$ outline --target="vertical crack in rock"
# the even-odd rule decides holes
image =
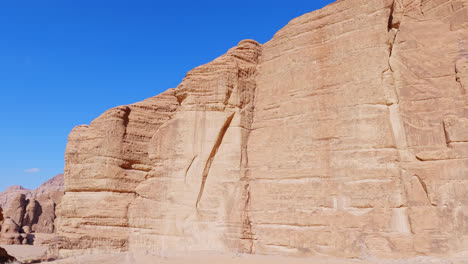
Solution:
[[[228,85],[225,97],[224,102],[223,102],[225,106],[224,108],[226,108],[226,107],[229,103],[229,101],[231,97],[232,93],[235,88],[233,85]]]
[[[125,139],[127,135],[127,130],[129,122],[129,117],[131,112],[131,108],[127,106],[125,106],[124,110],[123,108],[124,113],[122,117],[124,129],[125,129],[123,135],[122,134],[122,139]]]
[[[130,207],[132,203],[133,202],[129,202],[125,207],[125,211],[126,223],[125,227],[130,227]],[[123,242],[122,240],[121,248],[126,251],[130,249],[129,248],[130,233],[129,231],[126,238]],[[134,201],[140,196],[136,193],[134,193],[133,196],[133,201]]]
[[[382,74],[384,83],[383,84],[385,89],[387,90],[385,86],[387,83],[385,82],[387,77],[389,79],[391,88],[389,92],[391,97],[389,102],[387,103],[389,110],[390,119],[390,123],[392,128],[394,139],[396,147],[399,151],[400,159],[401,161],[401,150],[406,149],[407,145],[406,137],[402,121],[400,116],[399,109],[399,104],[400,100],[399,95],[395,82],[394,70],[392,66],[392,57],[394,54],[394,47],[397,37],[399,31],[400,21],[396,22],[395,14],[397,1],[394,1],[391,7],[389,18],[388,48],[388,68],[384,70]]]
[[[199,193],[197,199],[195,208],[196,207],[198,210],[198,206],[200,201],[202,197],[208,175],[211,168],[212,163],[215,157],[225,135],[228,129],[235,114],[236,113],[232,113],[226,120],[218,135],[217,139],[214,145],[206,162],[202,175],[202,180]]]
[[[392,64],[392,58],[395,54],[395,50],[394,50],[403,16],[402,15],[404,7],[400,1],[394,0],[390,8],[387,31],[388,37],[388,68],[382,72],[382,78],[385,94],[387,97],[387,105],[389,113],[389,120],[394,140],[395,147],[397,150],[399,159],[400,175],[399,183],[401,190],[406,190],[405,178],[407,174],[405,164],[407,162],[411,159],[411,155],[409,155],[408,146],[404,125],[400,113],[400,98],[395,76],[395,68]],[[410,233],[413,233],[411,223],[406,211],[394,211],[394,216],[405,223],[408,228]],[[402,202],[399,208],[407,207],[408,203],[407,190],[402,193]]]
[[[184,183],[186,183],[187,177],[187,175],[191,167],[195,160],[198,156],[199,155],[195,155],[192,159],[185,172],[184,181]]]
[[[243,223],[242,224],[243,230],[242,235],[242,239],[245,239],[250,240],[250,245],[248,249],[248,254],[253,254],[253,247],[254,245],[253,240],[252,223],[250,219],[249,213],[250,201],[251,197],[250,196],[250,184],[247,182],[244,189],[246,196],[246,198],[243,211],[242,212]]]
[[[394,71],[391,61],[394,50],[395,41],[396,41],[399,30],[400,24],[400,18],[397,19],[396,13],[398,13],[395,8],[396,8],[397,2],[394,0],[390,8],[390,12],[388,20],[387,36],[388,38],[387,42],[388,48],[388,61],[387,59],[388,68],[382,72],[382,79],[385,91],[386,97],[387,102],[386,103],[388,106],[399,103],[399,94],[396,88],[395,84]],[[386,88],[387,83],[389,87],[390,89]]]
[[[396,16],[396,8],[400,8],[401,6],[401,4],[398,0],[394,0],[391,6],[390,11],[390,15],[388,21],[388,31],[390,31],[393,29],[399,29],[401,21]],[[399,7],[395,6],[397,5],[400,5]]]
[[[124,110],[123,121],[125,123],[123,123],[125,127],[127,127],[129,122],[129,116],[131,111],[130,107],[126,106]]]
[[[424,191],[426,195],[428,201],[431,205],[435,205],[431,202],[431,200],[428,193],[427,187],[425,183],[418,175],[413,175],[416,177]]]
[[[245,197],[245,202],[244,207],[242,213],[243,233],[242,234],[244,239],[250,240],[250,245],[248,251],[249,254],[254,254],[254,235],[252,223],[249,213],[251,204],[251,192],[248,173],[249,172],[248,165],[249,167],[248,152],[248,142],[252,129],[253,115],[249,121],[249,126],[246,130],[246,134],[244,139],[241,159],[242,178],[241,180],[246,182],[245,184],[244,193]],[[254,93],[251,112],[254,112],[255,90]]]
[[[395,2],[393,2],[393,3],[390,10],[390,17],[389,15],[387,30],[388,32],[392,30],[393,26],[393,19],[394,19],[393,15],[395,6]]]
[[[466,91],[461,79],[461,78],[460,74],[461,75],[460,71],[457,66],[456,64],[455,67],[455,80],[458,84],[462,95],[465,95],[466,93]]]
[[[254,254],[254,234],[253,230],[252,221],[249,214],[251,205],[251,189],[249,181],[249,172],[248,143],[252,129],[252,125],[254,117],[255,104],[256,98],[256,82],[252,90],[252,95],[251,100],[245,107],[245,113],[247,120],[247,125],[244,132],[245,133],[242,138],[242,145],[240,166],[241,170],[241,180],[245,182],[243,195],[245,198],[244,208],[243,208],[241,217],[242,223],[242,239],[247,240],[251,243],[248,245],[247,254]],[[256,67],[249,72],[255,77],[256,73]],[[258,56],[257,59],[258,62]]]
[[[399,31],[400,26],[401,22],[401,18],[398,17],[398,13],[401,12],[399,9],[402,9],[400,1],[394,0],[392,4],[390,9],[390,13],[388,21],[388,32],[393,31],[395,32],[390,34],[388,45],[389,43],[389,65],[391,70],[391,65],[390,60],[393,53],[393,49],[396,38]],[[400,5],[400,6],[397,7],[397,5]]]
[[[252,222],[250,218],[249,212],[250,208],[251,200],[250,184],[248,178],[248,149],[247,151],[249,135],[252,130],[251,126],[253,117],[251,117],[248,123],[249,127],[246,130],[246,134],[243,139],[242,144],[241,156],[240,165],[242,178],[240,179],[245,182],[243,196],[245,197],[245,201],[243,209],[241,213],[242,227],[242,239],[249,240],[250,242],[247,253],[250,254],[254,254],[254,236],[252,228]],[[254,107],[252,103],[251,111],[253,112]]]
[[[446,141],[446,145],[449,149],[450,145],[450,140],[446,126],[445,122],[442,122],[443,129],[444,133],[445,141]]]

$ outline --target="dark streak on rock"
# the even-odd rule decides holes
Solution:
[[[236,113],[232,113],[226,120],[218,135],[217,139],[214,145],[206,162],[202,175],[202,180],[199,193],[197,198],[196,205],[195,207],[198,208],[199,203],[202,197],[208,175],[211,168],[212,163],[215,157],[224,137],[228,129],[235,114]]]

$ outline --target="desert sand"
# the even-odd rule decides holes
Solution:
[[[36,261],[40,260],[44,257],[47,252],[48,248],[48,246],[43,246],[23,245],[0,245],[0,247],[2,247],[7,250],[8,254],[9,254],[17,259],[18,261],[26,263],[30,263],[32,261]]]
[[[193,252],[189,254],[183,253],[170,254],[163,256],[152,254],[144,254],[120,253],[84,256],[80,256],[58,261],[48,262],[46,263],[65,264],[115,264],[119,263],[126,264],[196,264],[200,263],[205,264],[467,264],[468,260],[464,258],[441,259],[432,257],[418,257],[407,259],[398,259],[388,260],[382,259],[378,260],[374,259],[342,259],[326,257],[299,258],[276,256],[267,256],[236,254],[222,254],[214,252]]]
[[[241,254],[225,254],[217,252],[197,252],[185,253],[181,252],[173,253],[141,253],[118,253],[76,256],[65,259],[50,261],[45,261],[40,263],[69,264],[189,264],[193,263],[214,264],[317,264],[468,264],[466,256],[453,257],[449,259],[430,257],[418,257],[403,259],[381,259],[377,259],[370,257],[366,259],[345,259],[326,257],[299,258],[279,256],[268,256]],[[47,246],[13,245],[4,245],[3,247],[13,256],[19,261],[25,263],[37,263],[44,258],[47,251]]]

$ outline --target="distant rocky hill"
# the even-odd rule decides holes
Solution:
[[[0,206],[3,210],[7,209],[15,196],[19,194],[25,194],[28,199],[32,197],[44,196],[48,196],[53,195],[49,198],[59,199],[63,196],[64,184],[64,178],[63,174],[57,174],[56,176],[42,184],[41,186],[34,190],[27,189],[19,185],[14,185],[9,187],[4,191],[0,193]]]
[[[2,209],[2,213],[0,239],[0,244],[30,244],[34,243],[37,233],[44,233],[49,234],[54,233],[55,229],[54,223],[55,219],[55,212],[56,206],[60,203],[64,193],[64,179],[63,174],[59,174],[49,180],[36,189],[32,190],[26,189],[20,186],[12,186],[8,188],[0,194],[0,202]]]
[[[31,192],[30,197],[39,198],[49,198],[54,201],[56,202],[60,201],[63,195],[64,191],[64,174],[57,174],[56,176],[42,184],[42,185],[33,191]]]

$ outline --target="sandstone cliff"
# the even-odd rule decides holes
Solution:
[[[342,257],[437,255],[446,256],[468,251],[468,106],[468,0],[343,0],[295,19],[263,45],[250,40],[243,41],[219,58],[190,72],[178,87],[142,102],[109,110],[87,126],[79,126],[71,132],[65,156],[65,196],[59,208],[58,231],[66,241],[61,246],[61,255],[98,251],[121,251],[210,250],[266,254],[309,255],[328,255]]]

